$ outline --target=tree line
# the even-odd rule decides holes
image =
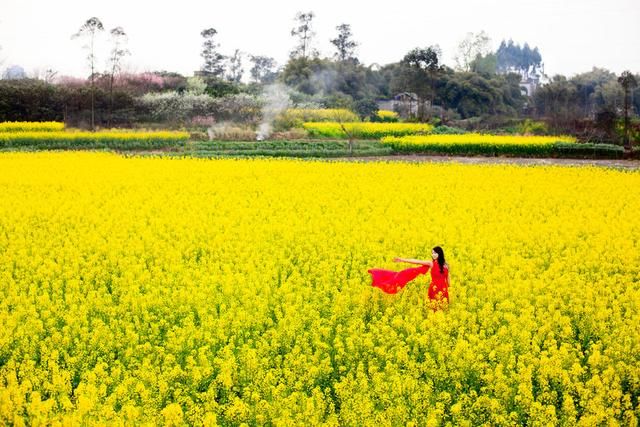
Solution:
[[[123,59],[129,55],[126,31],[120,26],[108,31],[111,42],[107,69],[101,72],[96,69],[95,39],[107,30],[97,17],[89,18],[71,37],[84,40],[89,75],[83,85],[68,78],[52,78],[51,73],[44,79],[19,79],[9,76],[0,82],[0,120],[23,119],[63,119],[93,128],[97,126],[129,125],[137,121],[151,120],[152,113],[140,105],[154,105],[153,96],[171,92],[177,96],[202,95],[216,98],[235,97],[233,103],[240,99],[258,98],[264,86],[277,82],[287,85],[294,104],[332,108],[349,108],[366,118],[375,114],[378,101],[402,94],[417,105],[406,113],[412,121],[436,121],[480,128],[503,125],[511,120],[527,117],[546,121],[552,130],[579,133],[611,139],[622,117],[626,117],[627,128],[632,126],[633,118],[640,109],[640,96],[636,76],[627,72],[625,79],[599,67],[571,78],[545,75],[542,55],[538,48],[504,39],[496,51],[491,51],[489,36],[484,32],[467,34],[458,46],[453,69],[442,63],[442,52],[437,44],[411,49],[397,62],[383,66],[361,64],[357,54],[359,44],[349,24],[343,23],[336,26],[334,35],[330,40],[333,50],[330,56],[322,57],[316,47],[317,37],[314,27],[315,14],[310,11],[297,13],[290,33],[294,42],[286,63],[280,66],[273,57],[249,54],[234,48],[231,54],[224,54],[218,41],[218,31],[213,27],[202,29],[201,67],[193,78],[162,70],[133,77],[122,69]],[[539,86],[531,98],[524,93],[520,82],[546,80],[547,84]],[[139,102],[146,93],[148,103]]]

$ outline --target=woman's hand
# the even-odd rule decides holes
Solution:
[[[403,262],[404,260],[402,258],[396,257],[392,260],[395,262]]]

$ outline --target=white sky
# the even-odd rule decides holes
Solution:
[[[97,16],[105,26],[105,48],[97,53],[101,68],[106,65],[108,30],[121,25],[130,37],[128,47],[132,54],[127,61],[129,70],[138,72],[164,69],[190,75],[201,66],[201,29],[212,27],[217,29],[222,53],[231,54],[236,47],[244,52],[272,56],[282,65],[295,42],[290,34],[297,11],[315,11],[316,45],[324,56],[332,53],[329,39],[335,36],[335,27],[342,23],[351,24],[355,38],[359,43],[358,56],[362,62],[385,64],[397,61],[410,49],[437,43],[441,46],[446,64],[452,66],[457,44],[469,32],[487,31],[495,50],[502,39],[512,38],[516,42],[539,46],[548,76],[559,73],[569,75],[590,70],[593,66],[604,67],[618,73],[626,69],[640,73],[640,0],[449,0],[436,2],[427,0],[381,1],[310,0],[254,1],[184,0],[177,2],[122,0],[0,0],[0,60],[4,67],[14,64],[22,65],[29,74],[49,67],[65,75],[86,76],[88,72],[81,41],[69,39],[89,17]]]

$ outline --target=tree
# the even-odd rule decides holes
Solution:
[[[456,67],[458,71],[471,71],[472,62],[478,57],[481,57],[489,54],[490,37],[483,31],[480,32],[476,33],[468,32],[466,36],[458,45],[458,51],[455,57]]]
[[[295,18],[298,24],[298,25],[291,30],[291,35],[298,38],[298,44],[290,54],[290,58],[300,58],[304,60],[310,57],[318,57],[318,52],[315,48],[311,47],[311,43],[315,34],[312,27],[312,21],[315,15],[312,11],[306,13],[298,12]]]
[[[91,130],[95,130],[95,64],[96,60],[94,46],[95,48],[95,40],[98,33],[104,31],[104,27],[101,21],[96,17],[91,17],[81,27],[78,32],[72,35],[72,39],[79,38],[84,38],[89,40],[89,44],[84,46],[89,52],[87,59],[91,69],[90,79],[91,95]]]
[[[227,75],[227,80],[233,83],[240,83],[241,80],[244,73],[244,70],[242,66],[242,54],[239,49],[236,49],[231,57],[228,58],[229,71]]]
[[[575,87],[566,77],[559,75],[555,75],[549,83],[542,86],[535,92],[534,97],[535,106],[538,114],[549,119],[552,127],[556,130],[564,129],[568,128],[570,123],[574,121],[578,116],[576,105],[577,92]]]
[[[218,52],[219,44],[215,40],[217,30],[213,28],[209,28],[202,31],[201,35],[204,39],[201,54],[204,60],[204,63],[201,69],[204,73],[217,78],[221,77],[224,73],[224,62],[225,56]]]
[[[338,31],[338,37],[329,41],[336,47],[336,53],[334,54],[334,58],[341,62],[345,62],[348,60],[358,61],[355,57],[355,49],[359,44],[352,39],[353,35],[351,31],[351,26],[348,24],[342,24],[336,27]]]
[[[207,84],[202,77],[196,76],[192,76],[187,79],[187,85],[186,92],[191,95],[200,95],[204,94],[207,88]]]
[[[490,53],[484,56],[480,55],[476,56],[474,60],[470,63],[470,71],[480,74],[489,76],[491,75],[495,75],[497,70],[497,57],[495,53]]]
[[[348,110],[343,108],[333,109],[331,116],[332,121],[338,123],[341,129],[347,137],[348,143],[349,155],[353,154],[354,143],[353,124],[351,123],[353,114]]]
[[[415,93],[418,98],[418,118],[424,120],[424,105],[426,100],[429,99],[432,105],[435,98],[435,85],[437,76],[443,69],[439,63],[440,49],[437,45],[424,48],[416,48],[407,53],[401,62],[401,68],[395,80],[395,87],[402,90],[408,90]]]
[[[638,83],[635,78],[633,74],[629,71],[624,71],[618,79],[618,83],[623,87],[624,91],[624,145],[626,150],[629,152],[632,150],[631,143],[629,136],[629,126],[630,122],[629,118],[630,96],[630,91],[637,87]]]
[[[368,119],[373,120],[375,119],[378,113],[379,109],[377,102],[373,99],[369,98],[365,98],[360,100],[355,103],[355,110],[362,120]]]
[[[542,68],[542,57],[537,47],[531,49],[527,43],[522,47],[510,40],[506,43],[503,39],[496,53],[497,59],[497,65],[498,71],[502,73],[517,72],[525,79],[531,74],[537,73],[538,68]]]
[[[120,73],[122,66],[122,59],[131,53],[124,47],[127,41],[127,36],[122,27],[114,27],[110,32],[112,44],[112,48],[109,59],[109,97],[110,101],[109,112],[109,118],[108,125],[111,126],[113,116],[114,98],[113,91],[116,73]]]
[[[251,55],[250,60],[253,64],[253,66],[250,70],[250,75],[254,82],[264,84],[271,83],[275,80],[276,74],[275,70],[276,62],[273,58],[265,56],[257,56]]]
[[[602,88],[606,85],[612,85],[619,90],[620,88],[617,82],[617,77],[614,73],[604,69],[594,67],[591,71],[579,74],[573,77],[571,81],[576,87],[577,98],[575,102],[580,109],[583,117],[594,117],[599,111],[606,110],[610,110],[611,97],[605,94],[610,91]]]

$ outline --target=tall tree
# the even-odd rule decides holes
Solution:
[[[490,39],[486,32],[482,31],[477,33],[468,32],[464,39],[458,44],[458,50],[455,57],[456,67],[459,71],[471,71],[472,62],[478,57],[482,57],[489,54],[490,48],[489,50]]]
[[[250,61],[254,64],[250,70],[250,74],[253,81],[257,83],[270,83],[274,81],[276,76],[275,68],[276,66],[276,61],[271,57],[256,55],[258,56],[250,55]]]
[[[402,87],[416,94],[418,98],[418,116],[422,121],[425,118],[424,109],[425,100],[429,99],[432,105],[435,98],[435,85],[438,74],[442,72],[442,67],[439,62],[440,49],[437,45],[424,48],[416,48],[407,53],[401,62],[401,69],[396,81],[396,87]]]
[[[522,47],[510,40],[506,43],[503,39],[496,53],[497,59],[497,70],[502,73],[516,72],[520,74],[524,80],[532,74],[537,73],[538,68],[542,68],[542,57],[537,47],[531,49],[527,43]]]
[[[213,28],[209,28],[202,31],[200,35],[204,38],[201,54],[204,60],[204,63],[201,70],[208,75],[218,78],[222,77],[225,69],[224,64],[225,56],[218,51],[220,45],[216,41],[217,30]]]
[[[318,51],[311,46],[312,41],[316,34],[313,30],[312,26],[312,22],[315,15],[312,11],[306,13],[298,12],[295,18],[298,25],[291,30],[291,35],[298,38],[298,44],[290,54],[290,58],[300,58],[304,60],[310,57],[315,57],[318,55]]]
[[[632,150],[631,143],[629,136],[629,127],[630,121],[629,117],[630,97],[630,92],[639,85],[633,74],[629,71],[624,71],[618,79],[618,81],[624,90],[624,145],[626,150],[629,152]]]
[[[101,21],[96,17],[91,17],[81,27],[78,32],[72,35],[72,39],[81,38],[88,39],[89,43],[88,45],[82,46],[89,51],[87,58],[91,71],[90,79],[91,95],[91,130],[95,130],[95,64],[96,60],[95,51],[95,41],[97,36],[100,32],[104,31],[104,27]]]
[[[126,49],[127,36],[122,27],[116,27],[110,30],[112,48],[109,59],[109,95],[110,99],[109,116],[109,126],[111,126],[113,118],[113,112],[114,100],[113,91],[116,74],[120,72],[122,68],[122,59],[131,53]]]
[[[357,62],[355,55],[355,50],[358,45],[358,43],[353,40],[353,36],[350,24],[342,24],[336,27],[338,33],[337,37],[329,41],[335,46],[336,50],[334,54],[334,58],[341,62],[344,62],[348,60],[353,60]]]
[[[239,49],[236,49],[233,55],[228,58],[228,69],[227,80],[233,83],[240,83],[241,80],[244,73],[242,62],[242,54]]]

